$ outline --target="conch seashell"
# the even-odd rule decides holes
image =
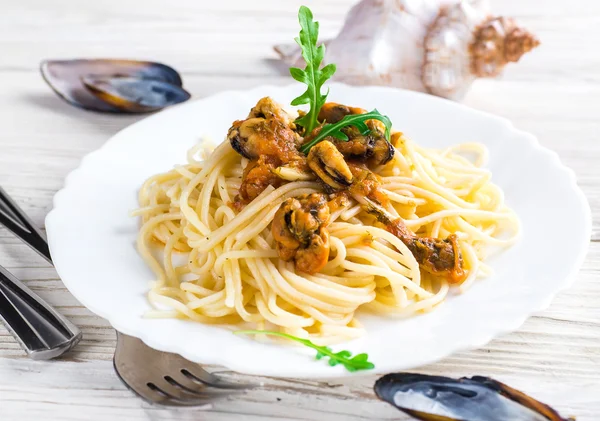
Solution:
[[[425,92],[456,100],[461,99],[477,77],[493,77],[499,75],[507,63],[518,61],[522,55],[539,45],[537,38],[510,18],[492,16],[489,12],[488,1],[481,0],[362,0],[351,9],[347,16],[343,27],[337,37],[326,42],[325,62],[337,64],[337,71],[333,79],[356,85],[387,85]],[[281,58],[290,65],[302,67],[303,61],[299,47],[291,45],[280,45],[275,47]]]

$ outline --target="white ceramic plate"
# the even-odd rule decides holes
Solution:
[[[420,144],[433,147],[443,147],[466,141],[483,142],[490,150],[489,168],[493,171],[493,180],[503,188],[507,203],[514,208],[522,222],[523,234],[518,244],[490,261],[496,275],[478,282],[462,295],[453,296],[431,313],[404,320],[363,317],[368,333],[365,337],[333,348],[369,353],[378,373],[412,368],[438,360],[460,349],[482,346],[499,334],[517,329],[530,314],[546,307],[557,292],[571,284],[584,257],[590,237],[591,223],[589,205],[577,185],[573,172],[562,165],[556,154],[542,147],[532,135],[517,130],[506,120],[434,97],[407,91],[374,87],[360,88],[332,83],[330,100],[378,110],[390,116],[395,127]],[[226,329],[187,321],[147,319],[141,317],[149,307],[145,296],[152,273],[138,255],[134,246],[139,220],[127,216],[137,205],[137,189],[152,174],[169,170],[177,163],[185,163],[185,151],[205,135],[222,140],[232,121],[244,117],[260,97],[268,95],[285,104],[301,92],[301,85],[283,87],[263,86],[247,91],[229,91],[204,99],[174,107],[137,123],[118,133],[99,150],[85,157],[80,166],[68,176],[65,187],[54,197],[54,208],[45,220],[53,260],[64,283],[79,301],[123,333],[138,337],[155,349],[177,353],[198,363],[223,365],[235,371],[270,376],[317,378],[349,375],[342,367],[329,367],[324,361],[314,361],[314,351],[292,346],[258,343],[247,337],[238,337]]]

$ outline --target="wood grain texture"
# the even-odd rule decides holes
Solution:
[[[297,31],[295,13],[301,2],[311,6],[321,22],[324,36],[332,36],[339,28],[351,0],[265,0],[254,2],[227,0],[216,2],[192,0],[97,0],[90,2],[71,0],[0,0],[0,79],[3,85],[0,100],[0,182],[41,228],[53,196],[84,155],[100,146],[112,135],[141,117],[95,114],[75,109],[58,100],[43,82],[38,71],[39,62],[46,58],[87,57],[128,57],[164,61],[182,71],[186,88],[197,98],[225,89],[246,88],[265,83],[287,84],[290,80],[273,62],[272,44],[290,41]],[[600,409],[600,230],[600,107],[600,51],[600,3],[592,0],[503,1],[494,3],[495,12],[515,16],[537,33],[544,44],[517,66],[510,66],[501,79],[477,81],[465,100],[467,105],[507,117],[518,127],[537,135],[543,145],[558,152],[564,163],[574,169],[592,208],[594,219],[593,239],[585,262],[573,287],[557,296],[549,308],[531,317],[518,331],[502,336],[480,349],[461,352],[418,371],[455,376],[479,374],[493,376],[556,406],[560,411],[584,421],[597,420]],[[98,421],[187,420],[243,421],[274,420],[388,420],[405,418],[373,397],[371,390],[374,377],[325,382],[261,379],[267,386],[244,396],[217,403],[211,411],[172,411],[152,407],[135,398],[116,378],[111,361],[116,336],[109,324],[84,308],[66,291],[53,268],[0,227],[0,262],[82,328],[85,337],[75,352],[56,362],[34,362],[27,359],[4,327],[0,325],[0,420]]]

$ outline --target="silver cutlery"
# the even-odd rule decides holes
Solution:
[[[117,346],[114,358],[114,367],[121,380],[137,395],[149,402],[169,406],[204,406],[221,397],[226,397],[235,392],[242,392],[256,385],[231,383],[206,371],[198,365],[190,362],[179,355],[157,351],[144,344],[141,340],[117,332]],[[31,358],[41,360],[54,358],[66,352],[78,343],[82,336],[80,330],[28,288],[6,269],[0,266],[0,319],[4,320],[9,330]],[[0,223],[8,229],[52,264],[52,262],[46,239],[24,212],[0,186]]]
[[[114,357],[114,367],[121,380],[135,393],[148,402],[166,406],[183,407],[208,405],[218,399],[230,396],[234,393],[239,393],[257,386],[252,384],[232,383],[210,373],[197,364],[191,362],[176,354],[157,351],[147,346],[139,339],[117,332],[117,345]]]
[[[80,330],[54,309],[26,286],[5,268],[0,265],[0,317],[5,323],[11,333],[17,340],[30,358],[37,360],[48,360],[59,356],[70,350],[78,343],[82,336]],[[0,186],[0,223],[31,247],[48,261],[52,263],[47,243],[43,235],[27,216]]]

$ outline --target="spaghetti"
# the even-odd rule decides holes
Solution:
[[[451,287],[448,280],[421,270],[415,256],[399,238],[377,224],[361,204],[351,198],[331,209],[328,226],[330,251],[327,263],[317,274],[300,273],[291,262],[279,258],[271,227],[275,214],[286,199],[324,191],[323,185],[315,180],[290,181],[278,186],[270,185],[242,208],[231,206],[239,192],[248,160],[236,153],[229,142],[224,142],[203,159],[199,144],[188,153],[187,164],[148,179],[139,191],[140,208],[134,213],[142,218],[138,241],[139,252],[157,276],[147,296],[155,309],[148,316],[185,318],[204,323],[232,324],[243,322],[256,329],[274,329],[323,344],[333,343],[362,335],[363,330],[356,316],[358,310],[403,317],[431,310],[444,301]],[[372,170],[380,177],[382,190],[390,200],[389,212],[403,220],[407,228],[419,237],[446,238],[455,233],[462,255],[462,264],[467,275],[457,288],[464,290],[479,277],[491,273],[484,261],[488,250],[513,244],[520,230],[516,215],[505,205],[502,190],[491,182],[491,173],[483,168],[487,155],[485,146],[475,143],[467,143],[443,150],[424,149],[398,134],[394,139],[395,152],[391,161]]]

